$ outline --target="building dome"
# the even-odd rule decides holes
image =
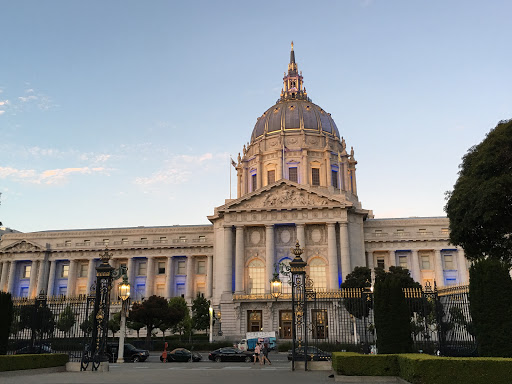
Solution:
[[[251,135],[251,143],[263,136],[281,133],[281,131],[285,132],[301,130],[329,135],[336,138],[340,138],[339,132],[335,123],[330,114],[317,105],[313,103],[308,99],[304,100],[298,99],[290,99],[286,100],[280,100],[259,117]]]

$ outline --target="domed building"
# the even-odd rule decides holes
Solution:
[[[216,335],[235,340],[250,331],[277,331],[280,338],[291,338],[291,307],[289,278],[279,267],[292,261],[291,248],[298,242],[304,250],[302,257],[307,264],[306,271],[316,291],[337,296],[341,281],[357,266],[377,267],[401,266],[409,269],[413,278],[423,284],[451,285],[468,282],[468,270],[462,249],[449,244],[448,220],[444,217],[424,218],[374,219],[371,211],[363,208],[357,194],[356,162],[353,147],[349,150],[331,115],[308,97],[302,74],[298,68],[292,43],[290,59],[279,99],[258,118],[247,143],[233,163],[237,173],[237,197],[214,209],[209,225],[109,228],[3,234],[0,244],[0,290],[9,291],[16,297],[33,297],[43,290],[49,295],[75,296],[89,293],[94,282],[99,254],[107,247],[113,255],[113,266],[126,266],[134,300],[142,300],[152,295],[167,297],[182,296],[190,303],[199,293],[210,300],[217,316]],[[270,283],[275,273],[283,283],[282,295],[277,301],[271,296]],[[317,321],[325,326],[336,322],[330,312],[316,312]]]

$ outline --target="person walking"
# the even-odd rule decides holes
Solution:
[[[268,360],[269,365],[273,365],[272,364],[268,357],[269,349],[268,344],[266,343],[264,343],[262,353],[263,364],[265,364]],[[261,359],[260,360],[261,362]]]
[[[255,364],[257,359],[260,363],[261,366],[262,362],[260,357],[261,349],[259,344],[257,342],[255,347],[254,354],[254,359],[253,364]]]

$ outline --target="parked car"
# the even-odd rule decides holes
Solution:
[[[164,359],[164,353],[168,356],[166,358],[167,362],[188,362],[192,359],[193,362],[198,362],[202,360],[202,355],[197,352],[192,352],[184,348],[177,348],[169,352],[165,352],[161,354],[160,359],[163,363]]]
[[[248,353],[237,348],[231,347],[227,347],[225,348],[221,348],[210,352],[208,358],[213,361],[218,362],[223,362],[228,361],[232,362],[236,361],[241,362],[250,362],[253,360],[252,353]]]
[[[331,360],[332,355],[330,352],[326,352],[314,346],[308,346],[307,351],[307,360],[309,361],[313,360],[314,361],[320,361]],[[296,348],[295,352],[295,356],[296,360],[304,360],[304,347],[299,347],[301,348]],[[288,360],[291,361],[292,359],[292,350],[288,350]]]
[[[124,346],[124,350],[123,357],[125,361],[140,362],[144,362],[149,356],[149,351],[137,348],[131,344],[125,342]],[[107,343],[106,352],[109,358],[109,362],[116,362],[118,355],[118,351],[119,343]]]
[[[14,352],[14,354],[30,354],[51,353],[55,353],[48,344],[43,344],[41,345],[30,345],[19,349]]]

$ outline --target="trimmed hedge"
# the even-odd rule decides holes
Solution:
[[[69,358],[67,354],[27,354],[25,355],[10,355],[0,356],[0,371],[6,371],[21,370],[43,368],[63,366],[68,362]]]
[[[354,353],[333,353],[332,363],[334,371],[338,374],[352,376],[398,376],[414,384],[451,384],[455,383],[476,384],[508,384],[512,375],[512,358],[470,358],[440,357],[422,354],[376,355],[362,355]]]

